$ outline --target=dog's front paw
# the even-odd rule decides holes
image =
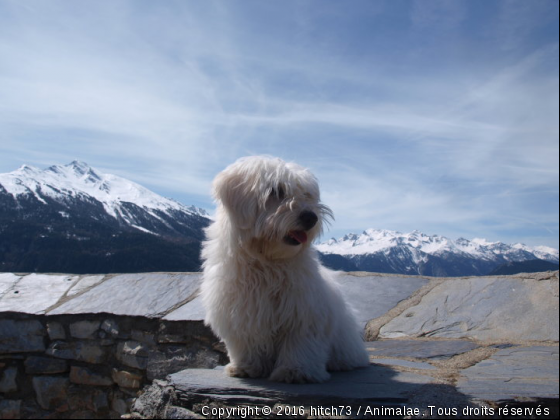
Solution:
[[[245,378],[250,376],[248,372],[244,369],[233,363],[229,363],[224,368],[225,372],[228,376],[235,377]]]
[[[225,371],[228,376],[244,378],[259,378],[266,377],[268,373],[267,374],[266,370],[259,366],[241,366],[234,363],[230,363],[225,366]],[[270,370],[267,371],[270,372]]]
[[[272,381],[290,383],[297,383],[301,384],[306,383],[321,383],[326,381],[330,378],[330,374],[325,370],[313,372],[299,368],[281,367],[277,367],[272,373],[269,379]]]

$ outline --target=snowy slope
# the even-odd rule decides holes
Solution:
[[[186,206],[173,200],[165,198],[131,181],[115,175],[101,173],[83,162],[74,161],[67,165],[55,165],[43,170],[26,165],[13,172],[0,175],[0,186],[17,200],[23,196],[29,196],[33,197],[42,204],[48,205],[49,198],[59,203],[71,205],[77,200],[86,201],[94,200],[101,203],[107,214],[126,223],[135,228],[146,231],[147,229],[138,224],[138,220],[130,210],[130,203],[144,210],[147,214],[156,219],[162,220],[162,213],[169,214],[179,212],[184,214],[208,217],[207,211],[191,206]]]
[[[13,172],[0,175],[0,271],[90,273],[161,271],[198,271],[200,267],[200,245],[204,237],[204,229],[211,222],[208,214],[203,210],[162,197],[135,183],[121,177],[103,173],[82,162],[75,161],[67,165],[55,165],[43,170],[25,165]]]
[[[77,197],[83,195],[92,197],[102,203],[107,212],[115,218],[121,211],[122,203],[126,202],[133,203],[148,210],[179,210],[203,216],[208,216],[205,210],[190,206],[189,207],[175,201],[156,194],[136,183],[115,175],[101,173],[83,162],[74,161],[67,165],[55,165],[43,170],[26,165],[13,172],[0,175],[0,183],[7,191],[15,197],[26,194],[32,194],[41,202],[46,203],[42,197],[48,196],[60,201]]]

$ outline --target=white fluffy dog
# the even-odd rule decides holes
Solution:
[[[361,336],[361,331],[351,312],[345,304],[330,271],[320,265],[315,251],[309,244],[320,234],[323,220],[331,215],[330,209],[321,203],[317,180],[308,170],[298,165],[269,157],[247,157],[239,160],[217,175],[213,185],[213,192],[218,204],[215,220],[206,230],[207,239],[203,245],[204,272],[201,293],[206,312],[206,322],[225,343],[231,362],[225,367],[228,375],[238,377],[267,377],[272,380],[291,383],[324,382],[330,378],[328,371],[347,370],[368,365],[368,358]]]

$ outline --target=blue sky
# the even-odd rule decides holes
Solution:
[[[324,202],[332,207],[336,219],[326,237],[375,228],[409,231],[417,229],[430,234],[559,247],[559,137],[558,0],[502,1],[401,0],[337,1],[322,0],[274,1],[239,0],[217,1],[105,1],[101,2],[1,0],[0,7],[0,172],[11,172],[24,163],[44,167],[80,159],[105,172],[121,175],[184,203],[214,209],[209,190],[214,175],[238,157],[254,154],[274,155],[310,167],[320,180]]]

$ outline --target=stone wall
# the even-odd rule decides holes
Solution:
[[[132,400],[143,386],[155,379],[165,378],[169,374],[190,367],[212,368],[225,362],[225,355],[219,343],[201,321],[167,321],[143,317],[119,316],[112,314],[91,314],[43,316],[13,313],[1,313],[0,322],[0,418],[118,418],[129,411]]]

